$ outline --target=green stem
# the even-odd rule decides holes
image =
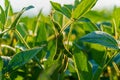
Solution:
[[[115,22],[115,19],[112,20],[113,22],[114,27],[113,25],[114,29],[114,34],[116,40],[118,37],[117,30],[117,26]]]
[[[71,24],[70,30],[68,34],[67,45],[68,50],[69,48],[69,42],[70,36],[72,32],[73,26]]]
[[[60,33],[61,33],[70,25],[75,21],[72,19],[70,19],[61,29]]]
[[[15,31],[20,39],[25,45],[28,49],[30,49],[29,45],[28,45],[22,36],[19,32],[19,31],[15,29]]]
[[[38,18],[36,24],[34,32],[34,36],[37,36],[37,33],[39,25],[40,20],[41,16],[40,18],[42,10],[41,9],[37,17]]]

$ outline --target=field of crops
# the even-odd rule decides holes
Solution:
[[[0,5],[0,80],[120,80],[120,42],[120,8],[115,6],[113,11],[109,11],[105,10],[99,11],[91,10],[95,4],[96,4],[97,0],[75,0],[74,5],[68,4],[62,6],[58,3],[50,1],[52,6],[52,10],[48,16],[43,15],[41,9],[37,16],[31,17],[21,17],[24,12],[35,7],[31,5],[27,7],[24,7],[20,12],[14,13],[9,1],[10,0],[5,0],[5,10]]]

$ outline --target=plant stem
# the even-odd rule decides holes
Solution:
[[[70,30],[68,34],[67,41],[67,49],[69,49],[70,37],[70,36],[72,32],[73,26],[71,24]]]
[[[75,21],[72,19],[70,19],[61,29],[60,33],[61,33],[70,25]]]
[[[29,45],[28,45],[22,36],[18,31],[18,30],[15,29],[15,31],[20,39],[25,45],[28,49],[30,49]]]
[[[113,25],[114,31],[115,40],[116,39],[118,39],[117,28],[117,26],[115,22],[115,19],[112,20],[113,22],[114,27]]]

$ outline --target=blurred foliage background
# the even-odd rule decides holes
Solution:
[[[89,11],[73,23],[72,24],[67,26],[68,27],[64,30],[63,34],[58,36],[58,32],[60,32],[60,30],[69,20],[72,14],[68,12],[67,16],[65,11],[66,7],[69,8],[70,12],[72,12],[72,5],[65,5],[65,8],[62,8],[64,11],[62,11],[55,7],[53,6],[58,3],[51,3],[53,7],[49,15],[44,15],[41,10],[40,10],[38,15],[33,17],[24,16],[20,18],[23,12],[32,8],[34,7],[32,6],[31,6],[24,8],[19,12],[14,13],[10,4],[8,0],[5,0],[5,9],[3,9],[0,5],[0,61],[0,80],[79,80],[79,76],[81,80],[119,80],[120,78],[120,72],[119,68],[120,62],[119,48],[117,51],[115,46],[114,45],[109,47],[111,48],[107,48],[105,47],[110,45],[106,43],[106,45],[95,44],[87,42],[82,43],[79,39],[86,35],[95,31],[100,31],[110,34],[108,35],[112,35],[108,38],[112,41],[113,37],[119,44],[120,24],[120,8],[115,6],[113,11],[101,10],[102,11],[91,10]],[[75,4],[76,6],[81,2],[76,2],[80,0],[75,0]],[[120,47],[118,43],[117,48]],[[76,16],[72,17],[76,18]],[[107,34],[105,37],[108,36]],[[40,47],[38,48],[35,47]]]

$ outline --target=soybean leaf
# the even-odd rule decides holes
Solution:
[[[77,53],[74,53],[75,61],[78,67],[78,69],[79,67],[81,71],[88,71],[87,64],[87,58],[85,54],[81,52]]]
[[[98,0],[88,0],[90,1],[86,0],[82,0],[77,6],[75,9],[72,14],[72,18],[77,19],[84,15],[85,14],[89,11],[90,11],[93,6],[94,6],[97,1]]]
[[[81,41],[86,42],[95,43],[108,47],[108,48],[119,49],[117,41],[110,35],[107,33],[100,31],[96,31],[92,32],[86,35],[79,39]]]
[[[5,12],[1,6],[0,7],[0,21],[2,24],[3,26],[5,24],[6,18]]]
[[[92,31],[99,30],[99,29],[90,19],[83,17],[81,17],[78,21],[82,23],[83,25],[84,30],[87,31]]]
[[[37,34],[36,37],[36,41],[39,42],[46,41],[47,39],[47,37],[46,26],[45,22],[41,22],[38,28]]]
[[[77,80],[81,79],[79,80],[91,80],[92,76],[92,72],[90,64],[89,65],[88,60],[86,54],[85,54],[77,48],[74,49],[74,55],[73,53],[74,58],[74,62],[77,74],[78,74],[78,78],[80,78]],[[86,76],[87,76],[87,77],[86,78]]]
[[[15,28],[18,23],[21,16],[25,11],[35,7],[32,6],[29,6],[24,8],[20,11],[22,12],[20,12],[16,15],[15,19],[11,25],[10,29],[11,27],[12,29]]]
[[[120,8],[115,7],[113,13],[113,19],[115,20],[115,24],[117,28],[119,27],[120,23],[120,14],[119,16],[120,12]]]
[[[75,0],[74,3],[74,8],[78,7],[76,6],[79,5],[80,1],[81,0]]]
[[[67,5],[65,3],[64,7],[68,8],[69,11],[72,12],[73,6],[74,5],[69,5],[71,4]]]
[[[71,13],[70,6],[63,6],[63,7],[58,3],[50,1],[53,8],[57,11],[58,11],[64,15],[69,18],[71,17]]]
[[[6,17],[8,17],[8,15],[13,15],[13,10],[11,5],[9,1],[10,0],[5,0],[5,5],[6,11],[5,9]]]
[[[63,24],[63,15],[60,13],[56,11],[54,15],[54,21],[58,22],[58,25],[59,23],[61,27]]]
[[[90,47],[88,47],[89,49],[88,54],[89,58],[90,56],[92,60],[93,59],[98,65],[98,66],[103,67],[106,61],[107,57],[107,55],[105,51],[105,47],[101,46],[103,45],[95,44],[90,44]],[[96,55],[96,53],[97,53],[97,54]]]
[[[92,22],[96,23],[97,22],[109,21],[111,18],[111,17],[110,13],[106,13],[106,11],[105,10],[101,11],[97,12],[99,11],[92,10],[90,11],[83,16],[89,18]],[[106,16],[106,14],[107,14],[107,15]]]
[[[62,12],[61,5],[58,3],[50,1],[53,8],[57,11]]]
[[[30,60],[38,53],[44,48],[42,47],[38,47],[40,48],[35,48],[28,50],[24,51],[20,51],[22,52],[16,54],[11,60],[8,65],[4,70],[5,72],[8,71],[14,70],[19,67],[24,65],[25,64]]]
[[[63,6],[62,8],[62,12],[66,17],[70,18],[71,16],[71,11],[72,11],[69,6]]]
[[[22,37],[26,37],[28,35],[28,31],[27,26],[23,23],[19,23],[16,28],[17,28],[17,29],[20,33],[22,36]]]

